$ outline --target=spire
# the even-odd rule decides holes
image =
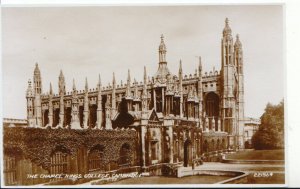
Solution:
[[[114,89],[116,85],[115,74],[113,71],[113,80],[112,83]]]
[[[144,84],[148,83],[147,82],[147,79],[146,66],[144,66]]]
[[[239,39],[239,35],[237,33],[236,38],[236,40],[234,46],[235,60],[235,64],[237,67],[238,72],[239,74],[243,74],[243,54],[242,45]]]
[[[60,70],[59,79],[59,93],[60,95],[64,95],[65,91],[65,80],[62,70]]]
[[[225,20],[225,26],[223,30],[223,37],[231,36],[232,31],[231,30],[230,26],[229,25],[229,20],[227,17]]]
[[[182,60],[180,59],[179,74],[180,76],[182,73]]]
[[[144,79],[143,92],[143,97],[146,97],[147,95],[147,79],[146,66],[144,66]]]
[[[116,85],[115,74],[113,71],[113,77],[112,86],[113,84],[112,88],[113,86],[112,91],[112,105],[111,109],[112,107],[111,117],[114,117],[116,113],[117,109],[116,108]]]
[[[130,89],[131,81],[130,74],[130,70],[128,70],[128,74],[127,83],[125,96],[127,97],[131,97],[131,87]]]
[[[101,84],[102,86],[101,81],[101,77],[99,73],[98,84],[97,83],[98,90],[101,90]]]
[[[239,34],[237,34],[236,37],[236,41],[234,45],[235,49],[242,49],[242,45],[239,39]]]
[[[179,80],[179,86],[178,89],[179,87],[179,92],[183,93],[182,92],[182,82],[183,78],[182,69],[182,61],[180,58],[179,72],[179,76],[178,74]]]
[[[198,68],[199,76],[201,76],[202,70],[202,63],[201,56],[199,56],[199,64]]]
[[[64,76],[62,70],[60,70],[60,73],[59,78],[64,78]]]
[[[35,94],[41,94],[42,92],[42,82],[40,70],[38,66],[38,63],[36,63],[35,66],[33,80],[35,92]]]
[[[166,46],[164,42],[164,36],[165,35],[161,34],[161,41],[159,47],[159,51],[166,51]]]
[[[128,68],[128,74],[127,81],[127,85],[130,85],[131,81],[130,74],[130,70]]]
[[[88,85],[87,76],[85,79],[85,92],[88,92]]]
[[[137,99],[139,98],[138,93],[138,83],[134,77],[134,98]]]
[[[49,94],[52,95],[53,94],[52,85],[50,81],[50,87]]]
[[[38,63],[35,64],[34,75],[40,74],[40,69],[39,71]]]
[[[159,47],[159,62],[162,63],[166,63],[166,53],[167,51],[166,46],[164,42],[164,37],[162,33],[161,37],[161,41]]]
[[[73,80],[73,92],[75,92],[76,91],[75,80],[74,78]]]

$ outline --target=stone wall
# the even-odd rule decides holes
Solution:
[[[44,179],[27,179],[25,174],[49,174],[51,173],[50,169],[52,165],[52,157],[54,152],[58,149],[62,149],[67,155],[67,174],[84,174],[89,172],[89,154],[92,149],[100,145],[103,150],[103,155],[101,158],[101,162],[104,166],[104,171],[107,171],[119,168],[119,162],[121,154],[121,149],[125,144],[128,149],[128,155],[129,161],[128,166],[132,166],[137,164],[136,149],[136,132],[133,130],[81,130],[59,129],[18,128],[4,128],[4,157],[7,161],[10,157],[14,160],[12,164],[16,170],[15,172],[11,184],[18,185],[28,185],[42,183],[49,181]]]

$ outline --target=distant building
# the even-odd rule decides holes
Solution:
[[[252,148],[252,143],[251,141],[252,137],[258,129],[260,124],[261,124],[261,123],[260,119],[253,118],[247,117],[245,117],[244,126],[244,134],[245,148]]]

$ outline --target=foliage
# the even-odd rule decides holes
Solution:
[[[21,155],[39,165],[41,165],[45,168],[49,167],[50,163],[51,154],[59,148],[66,149],[73,159],[77,154],[77,150],[83,146],[88,152],[95,146],[98,145],[104,146],[104,160],[107,164],[109,160],[113,161],[117,161],[119,157],[119,151],[122,145],[126,143],[130,145],[132,150],[135,149],[136,139],[136,132],[133,130],[84,130],[58,129],[25,128],[17,127],[12,128],[4,128],[4,153],[9,153],[13,155]]]
[[[265,109],[265,111],[261,117],[261,124],[258,131],[253,135],[252,140],[253,145],[255,149],[261,150],[264,149],[279,149],[284,148],[284,102],[283,100],[277,105],[273,105],[269,103],[267,105]]]

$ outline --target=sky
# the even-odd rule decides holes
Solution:
[[[284,97],[283,30],[283,11],[280,5],[228,5],[224,6],[152,6],[145,7],[133,6],[118,7],[120,6],[68,7],[2,7],[2,64],[3,118],[26,118],[26,91],[28,84],[28,78],[32,80],[35,63],[38,62],[41,71],[43,92],[49,92],[50,81],[56,94],[58,90],[58,77],[61,69],[64,73],[67,91],[71,91],[73,77],[75,80],[77,89],[84,89],[85,77],[87,77],[90,88],[96,88],[99,73],[101,74],[102,84],[106,86],[111,80],[114,71],[118,85],[121,81],[126,82],[127,70],[130,69],[132,79],[143,80],[143,67],[146,65],[148,76],[154,75],[158,67],[158,49],[161,34],[165,35],[165,43],[167,47],[167,55],[168,67],[172,73],[178,74],[179,60],[182,59],[184,74],[194,73],[198,63],[197,56],[201,56],[204,72],[208,72],[214,68],[220,71],[221,63],[221,41],[225,18],[227,17],[234,36],[238,33],[243,46],[244,59],[245,89],[245,116],[259,118],[262,114],[267,103],[278,104]]]

